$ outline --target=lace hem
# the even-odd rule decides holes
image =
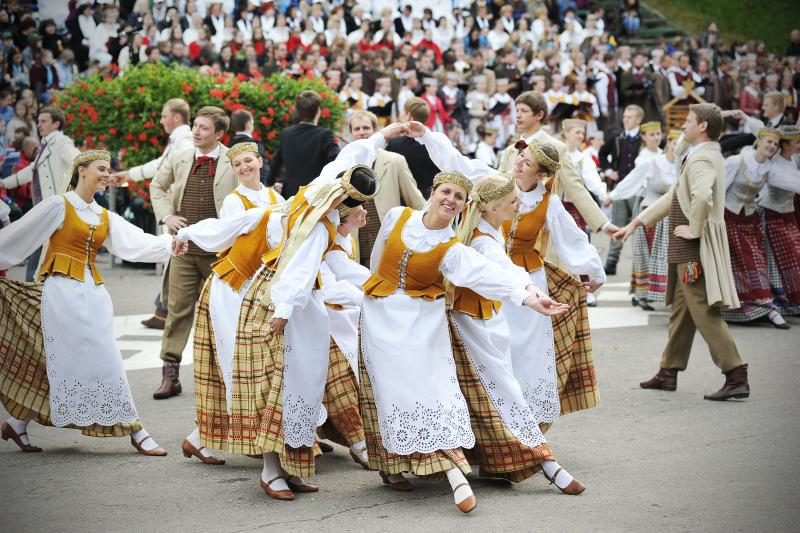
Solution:
[[[540,422],[552,423],[559,418],[561,410],[560,399],[558,391],[555,363],[555,353],[552,328],[548,328],[546,335],[549,344],[546,351],[547,361],[545,377],[538,377],[535,383],[520,383],[523,387],[523,395],[535,418]]]
[[[51,418],[54,426],[63,427],[71,424],[81,427],[97,424],[105,426],[112,426],[119,423],[129,423],[138,419],[127,381],[121,378],[115,383],[83,383],[76,380],[61,380],[51,384],[50,394]]]
[[[392,404],[387,415],[381,414],[379,408],[379,422],[382,440],[387,451],[399,455],[409,455],[413,453],[430,453],[440,450],[460,448],[472,448],[475,443],[465,399],[459,394],[454,397],[448,406],[438,401],[434,407],[427,407],[417,401],[415,411],[401,410],[396,404]],[[380,404],[376,392],[376,405]]]
[[[312,447],[316,439],[316,428],[324,423],[327,418],[327,411],[321,403],[322,398],[316,403],[309,403],[303,397],[291,394],[284,397],[283,418],[283,428],[285,444],[296,449],[303,446]]]

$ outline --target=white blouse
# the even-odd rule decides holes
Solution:
[[[273,204],[270,197],[270,189],[262,185],[259,190],[253,190],[240,183],[235,190],[235,191],[241,194],[257,207],[266,207]],[[219,214],[219,218],[227,218],[233,215],[241,213],[245,210],[242,200],[236,194],[230,194],[225,197]],[[273,190],[278,205],[286,201],[280,194]]]
[[[94,201],[87,203],[71,190],[64,195],[51,196],[38,204],[19,220],[0,230],[0,270],[9,268],[20,263],[51,237],[63,224],[66,210],[65,199],[74,207],[79,217],[88,224],[96,225],[101,222],[102,207]],[[155,236],[146,233],[117,214],[109,211],[109,232],[103,244],[112,254],[130,262],[165,262],[170,258],[172,237],[167,234]]]
[[[656,152],[644,148],[635,159],[635,165],[631,172],[624,177],[608,195],[613,200],[625,200],[640,195],[643,191],[646,185],[647,178],[653,173],[653,163],[655,159],[662,151],[658,148]]]
[[[176,238],[182,242],[191,241],[206,252],[219,252],[230,248],[238,237],[253,231],[269,209],[263,208],[253,208],[226,218],[210,218],[202,220],[192,225],[179,229]],[[284,215],[278,212],[271,212],[267,225],[267,237],[270,248],[274,248],[280,244],[283,232],[282,221]]]

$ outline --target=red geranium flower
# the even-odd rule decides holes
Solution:
[[[145,87],[141,86],[137,88],[139,93],[144,93],[146,91]]]
[[[183,82],[182,85],[182,87],[185,93],[188,94],[193,90],[193,87],[185,82]]]
[[[101,88],[98,88],[95,92],[96,95],[101,95],[105,93],[105,89]]]
[[[329,109],[327,108],[322,108],[320,112],[322,118],[329,118],[331,114]]]
[[[112,127],[110,129],[109,127],[108,133],[111,135],[116,135],[118,130],[116,128]]]
[[[138,139],[141,141],[146,141],[147,139],[147,134],[143,132],[142,132],[138,135]]]

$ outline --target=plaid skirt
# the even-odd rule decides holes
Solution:
[[[41,326],[41,313],[42,283],[23,283],[0,278],[0,400],[11,416],[20,419],[35,418],[40,424],[52,426],[50,415],[49,383],[47,374],[46,359]],[[110,426],[95,424],[87,426],[68,425],[63,427],[80,430],[85,436],[100,437],[122,437],[143,429],[139,420],[128,423],[121,423]]]
[[[388,452],[382,442],[379,424],[378,412],[370,379],[364,362],[363,355],[359,348],[359,401],[367,447],[370,468],[390,474],[409,472],[419,477],[426,477],[432,479],[443,479],[447,470],[457,467],[465,474],[471,473],[471,469],[462,448],[441,450],[430,453],[413,453],[409,455],[399,455]]]
[[[750,215],[736,214],[726,209],[725,216],[732,268],[735,285],[741,304],[739,309],[723,311],[722,315],[725,320],[733,322],[746,322],[765,316],[776,307],[771,304],[772,296],[769,279],[764,235],[757,212]]]
[[[586,292],[577,279],[549,262],[545,262],[549,296],[556,301],[570,305],[569,311],[552,317],[556,360],[556,368],[562,416],[577,411],[595,407],[598,402],[598,391],[586,301]]]
[[[452,318],[448,317],[457,375],[461,391],[467,401],[472,429],[475,436],[475,446],[471,449],[463,450],[470,464],[479,464],[481,475],[506,479],[513,482],[519,482],[530,477],[539,471],[541,461],[554,460],[549,444],[543,443],[534,447],[524,445],[511,433],[493,404],[470,359],[465,345]]]
[[[649,269],[651,252],[655,235],[655,227],[639,227],[634,231],[632,248],[633,252],[632,269],[630,285],[630,293],[641,299],[646,299],[648,294],[650,283],[650,274]]]
[[[284,335],[272,335],[268,322],[274,311],[261,304],[262,297],[270,290],[273,273],[264,267],[256,275],[248,288],[242,304],[237,329],[232,378],[231,411],[224,449],[236,454],[255,455],[271,452],[278,453],[283,468],[291,475],[305,477],[313,476],[315,472],[315,456],[319,454],[318,446],[293,448],[285,445],[283,434]],[[222,400],[224,406],[224,394]]]
[[[770,285],[774,296],[778,299],[777,303],[781,309],[788,308],[800,309],[800,229],[793,213],[782,214],[768,209],[760,209],[761,222],[766,238],[767,259]]]
[[[316,430],[319,438],[326,439],[347,447],[365,439],[363,424],[359,408],[358,386],[352,368],[339,347],[331,337],[330,350],[330,358],[323,402],[328,414],[326,422]]]
[[[667,257],[669,234],[669,225],[668,216],[657,223],[654,228],[653,242],[651,247],[648,268],[649,277],[646,298],[648,302],[664,302],[667,285],[668,269]]]

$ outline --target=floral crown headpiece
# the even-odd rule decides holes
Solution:
[[[514,190],[516,181],[514,177],[506,173],[498,172],[496,175],[507,179],[502,185],[496,187],[496,188],[479,192],[472,192],[470,195],[471,200],[479,204],[487,204],[493,201],[503,198]]]
[[[259,156],[261,156],[259,149],[258,144],[254,142],[243,142],[236,144],[227,151],[227,157],[229,161],[233,161],[234,158],[241,154],[246,152],[250,152],[254,153]]]
[[[92,150],[90,151],[83,152],[76,156],[73,162],[70,174],[70,176],[73,175],[77,168],[82,165],[93,161],[100,160],[111,161],[111,155],[109,151],[101,150]]]

